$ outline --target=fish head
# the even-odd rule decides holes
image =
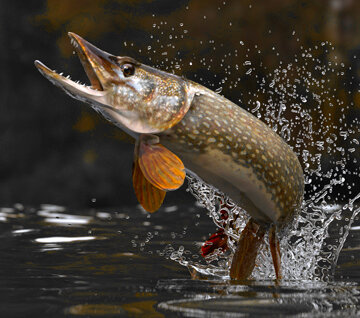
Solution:
[[[74,33],[69,33],[70,39],[90,81],[91,87],[72,80],[69,76],[66,77],[50,69],[39,61],[35,61],[36,67],[47,79],[73,97],[89,104],[106,118],[129,133],[156,133],[164,131],[173,126],[181,120],[189,108],[191,98],[187,92],[187,82],[181,77],[142,64],[130,57],[113,55],[101,50]]]

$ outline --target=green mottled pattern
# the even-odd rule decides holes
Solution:
[[[263,186],[262,190],[269,195],[280,213],[277,221],[281,222],[301,206],[303,194],[304,182],[302,169],[296,155],[286,143],[273,131],[261,121],[243,109],[226,99],[206,89],[202,88],[205,93],[196,93],[189,110],[185,116],[172,130],[166,137],[188,149],[199,154],[208,153],[212,149],[217,149],[231,157],[236,164],[252,169],[253,173]]]

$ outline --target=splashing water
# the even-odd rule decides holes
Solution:
[[[226,88],[239,97],[237,103],[269,126],[289,144],[297,155],[303,167],[305,180],[305,198],[300,212],[294,220],[280,233],[283,276],[285,280],[313,280],[330,281],[334,273],[338,257],[348,235],[351,226],[359,214],[360,190],[356,185],[360,183],[359,149],[360,129],[355,102],[360,96],[360,83],[356,72],[359,58],[356,54],[351,54],[345,59],[329,41],[322,41],[312,47],[305,48],[301,46],[297,54],[292,57],[287,56],[284,63],[274,47],[270,53],[275,61],[271,69],[264,65],[265,56],[261,56],[260,46],[254,44],[254,52],[243,40],[239,40],[237,47],[226,48],[225,44],[210,40],[206,43],[200,39],[199,53],[207,44],[225,53],[219,64],[223,71],[222,79],[218,78],[219,70],[207,50],[199,54],[192,54],[191,61],[185,61],[178,53],[175,43],[162,44],[161,48],[168,50],[166,58],[155,53],[150,60],[155,67],[177,73],[199,64],[203,72],[193,74],[194,80],[222,94]],[[213,252],[211,257],[199,262],[199,251],[190,252],[181,245],[178,249],[170,244],[160,253],[201,274],[228,278],[228,270],[237,240],[249,217],[245,211],[233,203],[231,199],[189,172],[187,176],[188,182],[188,191],[194,195],[199,205],[205,208],[217,227],[224,230],[229,238],[229,251],[224,252],[220,250]],[[268,245],[265,243],[256,261],[257,266],[252,274],[255,279],[275,278]],[[296,42],[300,42],[293,31],[292,35]],[[160,30],[166,23],[154,26]],[[178,37],[183,39],[188,30]],[[228,216],[227,220],[223,218],[225,212]],[[162,30],[161,35],[168,30]]]
[[[331,77],[344,81],[343,93],[351,96],[351,91],[346,91],[345,75],[351,71],[351,67],[346,69],[344,63],[328,62],[316,57],[329,54],[335,50],[328,41],[312,48],[303,49],[301,56],[295,56],[293,61],[284,66],[281,61],[276,69],[261,78],[255,76],[258,89],[255,93],[245,93],[239,101],[248,106],[253,114],[264,121],[288,143],[299,157],[304,167],[305,183],[305,199],[300,213],[280,234],[283,276],[285,280],[316,280],[329,281],[334,273],[337,260],[353,222],[360,211],[357,206],[360,198],[356,185],[359,174],[355,153],[359,151],[359,126],[356,120],[350,121],[353,102],[346,103],[335,97],[337,89],[329,79]],[[183,245],[178,250],[168,245],[164,251],[167,256],[199,274],[228,278],[228,270],[239,236],[249,217],[246,211],[235,205],[229,197],[215,189],[190,172],[187,173],[188,191],[194,195],[200,206],[205,207],[217,227],[224,230],[228,237],[229,252],[224,253],[219,249],[203,262],[195,262],[185,254]],[[275,279],[268,243],[264,243],[256,261],[257,265],[252,275],[256,279]],[[334,103],[341,114],[338,123],[333,122]],[[350,80],[351,86],[355,80],[353,75]],[[245,65],[252,65],[251,61],[245,61]],[[247,77],[252,72],[246,72]],[[269,242],[265,236],[264,242]]]
[[[342,207],[325,205],[321,206],[316,206],[311,199],[304,203],[301,213],[283,231],[280,241],[282,260],[283,276],[285,280],[328,280],[330,275],[333,271],[338,256],[347,236],[351,223],[359,212],[360,208],[354,210],[351,219],[344,225],[341,239],[335,244],[324,246],[328,235],[330,226],[334,220],[342,220],[342,212],[348,209],[348,204]],[[184,265],[188,266],[205,275],[218,275],[228,279],[227,272],[240,234],[250,216],[242,209],[234,204],[231,199],[211,186],[208,185],[195,175],[188,175],[188,190],[196,197],[197,201],[209,211],[209,215],[217,226],[223,229],[228,236],[228,244],[231,254],[218,254],[206,261],[210,263],[217,262],[217,266],[208,267],[200,264],[185,260],[178,251],[172,255],[172,259],[179,261]],[[265,235],[264,245],[259,254],[256,261],[257,266],[252,274],[253,278],[263,280],[275,277],[267,238]],[[222,217],[225,209],[229,216],[225,221]],[[348,203],[353,204],[360,196],[359,194]]]

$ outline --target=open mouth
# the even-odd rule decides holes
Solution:
[[[111,70],[111,63],[109,60],[109,54],[103,51],[86,41],[76,34],[69,32],[69,36],[72,44],[81,62],[90,82],[90,85],[83,84],[78,81],[73,81],[70,76],[64,76],[63,73],[58,73],[54,70],[52,70],[38,60],[35,61],[35,65],[43,76],[50,80],[53,84],[63,89],[69,94],[74,97],[81,98],[79,97],[91,98],[93,99],[97,96],[103,96],[105,90],[100,79],[102,69]]]
[[[75,49],[78,56],[91,83],[91,88],[102,91],[103,88],[99,79],[97,75],[94,70],[95,64],[94,66],[91,57],[95,52],[91,52],[91,44],[82,39],[82,38],[71,32],[68,33],[71,40],[71,43]]]

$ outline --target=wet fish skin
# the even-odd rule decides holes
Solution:
[[[61,75],[50,69],[39,61],[35,61],[35,65],[43,76],[74,98],[89,104],[97,111],[114,124],[123,129],[129,134],[135,138],[140,134],[156,133],[165,130],[180,121],[187,111],[192,97],[187,94],[187,85],[185,80],[181,77],[161,71],[138,62],[130,57],[115,56],[99,49],[79,36],[70,32],[69,34],[71,41],[90,80],[92,86],[87,86],[72,80],[68,77]],[[126,75],[125,69],[134,68],[134,74]]]
[[[133,182],[135,193],[139,201],[147,211],[154,212],[161,206],[166,192],[179,188],[185,180],[184,162],[186,167],[227,195],[236,203],[245,209],[251,217],[241,234],[229,271],[231,279],[246,280],[253,270],[259,248],[262,244],[265,233],[269,227],[269,242],[276,278],[281,279],[281,261],[280,248],[277,232],[294,214],[301,206],[304,188],[303,172],[297,157],[291,149],[280,137],[261,121],[246,111],[225,98],[198,84],[175,75],[164,72],[142,64],[129,57],[116,57],[97,48],[77,35],[69,32],[70,38],[90,80],[91,87],[82,85],[53,71],[40,62],[35,60],[35,65],[44,76],[71,96],[88,103],[105,117],[136,139],[133,170]],[[228,245],[226,236],[211,236],[207,242],[215,243],[214,250]],[[212,250],[204,248],[203,255],[207,256]]]
[[[178,124],[168,130],[160,134],[160,142],[173,151],[182,159],[186,167],[197,174],[204,180],[230,196],[235,202],[247,210],[257,221],[265,223],[285,223],[293,214],[300,209],[303,197],[304,185],[303,171],[296,155],[286,143],[269,127],[251,114],[225,98],[198,84],[189,81],[189,89],[196,92],[188,112]]]
[[[186,168],[191,170],[204,180],[230,196],[235,202],[247,210],[254,220],[267,224],[273,223],[282,224],[301,207],[304,184],[302,168],[296,156],[289,146],[274,132],[260,120],[230,101],[201,85],[176,75],[170,74],[140,63],[129,57],[118,57],[102,51],[75,34],[69,33],[71,40],[78,54],[91,83],[91,87],[81,85],[49,69],[39,61],[34,62],[42,74],[73,97],[88,103],[110,121],[123,129],[137,140],[142,136],[147,136],[147,142],[152,139],[159,142],[178,155],[185,164]],[[167,158],[172,157],[167,153]]]

